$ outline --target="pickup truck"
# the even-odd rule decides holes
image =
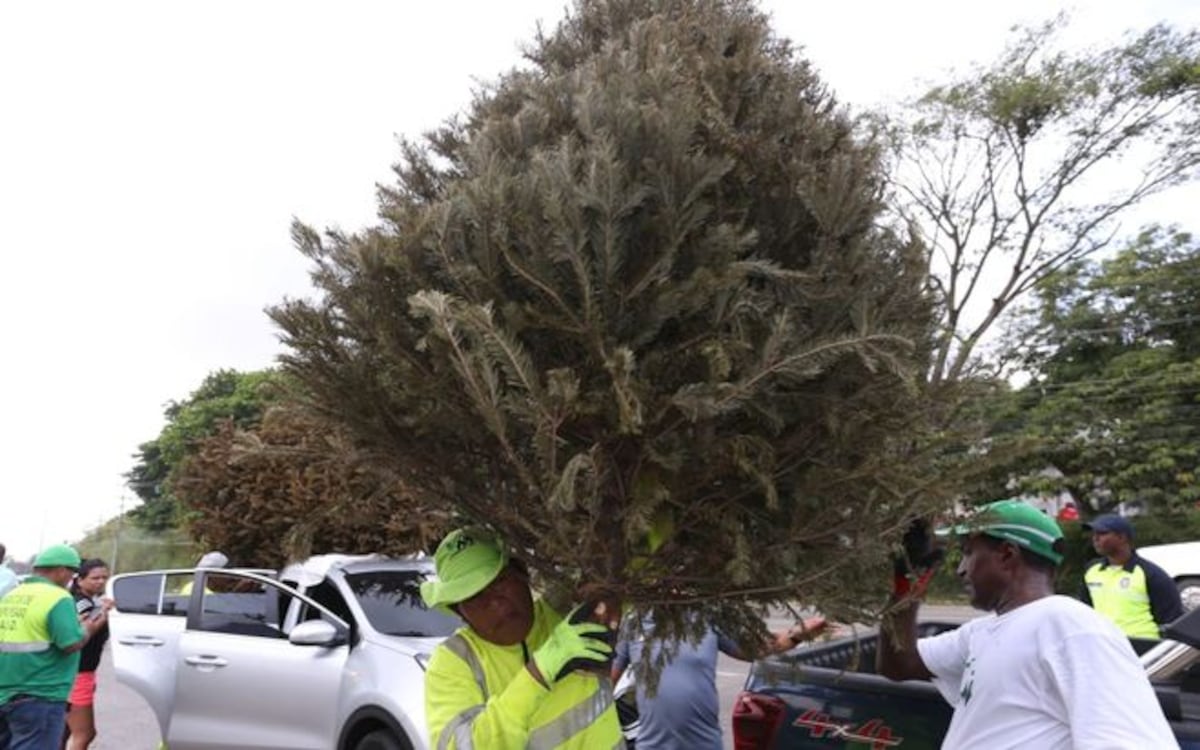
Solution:
[[[860,748],[866,750],[906,749],[921,750],[939,748],[953,712],[932,683],[918,681],[894,682],[874,673],[877,638],[876,633],[832,641],[758,661],[752,667],[743,690],[735,700],[732,719],[734,747],[739,750]],[[1167,628],[1168,640],[1134,642],[1182,750],[1200,750],[1200,610],[1193,610]],[[919,635],[923,637],[953,629],[958,623],[932,621],[919,624]]]
[[[374,556],[325,555],[276,571],[209,568],[149,571],[115,576],[107,589],[116,606],[110,617],[111,645],[116,678],[142,695],[155,713],[163,739],[172,750],[428,750],[424,715],[424,665],[435,646],[459,626],[458,618],[426,609],[419,596],[419,584],[434,573],[429,558],[391,559]]]

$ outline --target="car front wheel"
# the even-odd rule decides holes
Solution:
[[[408,750],[408,746],[397,738],[391,731],[384,729],[380,729],[372,732],[362,737],[354,747],[354,750]]]
[[[1177,584],[1179,589],[1182,602],[1185,611],[1190,611],[1200,608],[1200,578],[1193,577],[1179,579]]]

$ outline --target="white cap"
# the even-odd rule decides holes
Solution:
[[[196,567],[217,568],[222,568],[226,566],[229,561],[226,555],[218,551],[210,551],[202,556],[198,562]]]

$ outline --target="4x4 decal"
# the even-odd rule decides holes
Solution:
[[[793,724],[793,726],[807,728],[811,737],[819,739],[842,740],[867,744],[871,750],[883,750],[901,745],[904,738],[894,736],[891,728],[880,719],[874,718],[860,724],[839,722],[834,720],[827,714],[813,710],[807,710]]]

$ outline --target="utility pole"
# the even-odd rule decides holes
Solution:
[[[43,515],[40,529],[37,549],[35,554],[39,554],[45,547],[45,543],[46,525],[48,521],[48,504],[43,504]]]
[[[110,562],[111,570],[114,574],[118,572],[118,558],[121,534],[123,522],[125,499],[124,492],[120,498],[120,507],[113,543],[113,549]]]

